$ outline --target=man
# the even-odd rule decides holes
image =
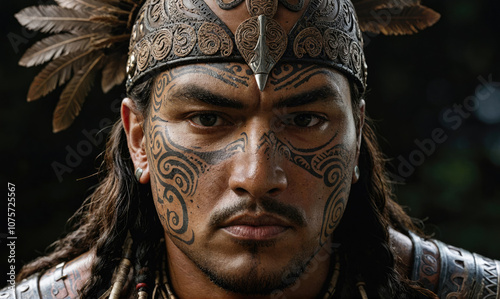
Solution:
[[[53,253],[26,266],[19,276],[20,281],[15,291],[18,298],[132,298],[282,297],[385,298],[449,297],[498,298],[499,262],[432,240],[424,240],[411,220],[393,200],[373,132],[365,118],[366,71],[360,31],[352,3],[348,1],[315,1],[291,3],[287,1],[182,1],[152,0],[141,4],[126,0],[137,19],[131,33],[127,67],[127,97],[122,103],[121,120],[115,124],[107,145],[105,178],[77,215],[81,220],[75,231],[59,241]],[[79,93],[79,84],[106,60],[106,51],[94,53],[98,46],[112,47],[100,39],[92,48],[93,55],[68,85],[68,92]],[[68,9],[122,12],[112,2],[60,1],[59,5]],[[75,113],[66,114],[64,102],[56,113],[56,129],[66,127]],[[88,20],[109,24],[117,20],[94,14]],[[70,30],[93,35],[74,22]],[[59,30],[56,24],[38,24],[40,28]],[[4,298],[14,298],[13,291],[0,294]],[[42,75],[34,89],[41,93]],[[363,1],[358,1],[358,13],[362,15]]]

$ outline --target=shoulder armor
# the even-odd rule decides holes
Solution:
[[[90,275],[89,268],[93,254],[86,253],[67,263],[61,263],[43,273],[36,273],[20,282],[15,287],[6,287],[0,291],[0,299],[36,299],[59,298],[64,299],[79,298],[78,290],[81,288]]]
[[[457,298],[484,299],[500,299],[500,261],[490,259],[463,249],[448,245],[436,240],[426,240],[410,232],[409,235],[413,242],[414,254],[413,270],[410,277],[414,281],[418,281],[421,285],[437,294],[439,298],[444,298],[448,299]]]

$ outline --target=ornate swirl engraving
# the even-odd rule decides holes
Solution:
[[[137,66],[137,67],[139,71],[143,71],[148,67],[149,63],[150,53],[150,49],[151,47],[149,42],[147,39],[143,39],[139,45],[138,47]]]
[[[277,10],[278,4],[278,0],[247,0],[246,2],[248,11],[252,17],[263,15],[270,18],[274,16]]]
[[[164,6],[162,2],[160,1],[152,1],[152,3],[151,3],[148,11],[149,13],[148,21],[150,25],[157,28],[158,27],[165,23],[164,16]]]
[[[168,29],[160,29],[156,34],[152,43],[152,50],[151,48],[152,56],[158,61],[160,61],[164,59],[169,53],[171,49],[172,45],[172,34],[170,30]]]
[[[194,47],[196,43],[196,33],[193,27],[186,24],[180,24],[176,27],[173,40],[174,54],[180,57],[184,57],[188,55]]]
[[[165,11],[167,12],[167,16],[175,23],[192,23],[192,21],[200,21],[205,19],[199,10],[193,5],[192,1],[182,0],[162,0],[164,3]]]
[[[257,43],[259,35],[259,27],[258,22],[256,17],[254,17],[246,20],[238,26],[235,37],[237,46],[243,57],[245,61],[249,62],[253,56],[253,51]]]
[[[269,19],[267,23],[266,30],[266,39],[269,49],[271,55],[276,63],[280,59],[286,49],[287,43],[287,38],[286,34],[284,30],[278,22],[273,19]]]
[[[319,6],[315,13],[315,17],[320,21],[330,21],[334,20],[338,17],[340,5],[339,0],[323,0]]]
[[[228,1],[220,0],[216,0],[217,3],[220,8],[225,10],[229,10],[234,8],[243,2],[245,0],[232,0]]]
[[[332,61],[336,60],[339,54],[339,40],[335,30],[331,29],[327,29],[324,33],[325,51],[327,55]]]
[[[219,26],[215,24],[211,23],[205,23],[198,29],[198,46],[201,52],[207,55],[213,55],[220,50],[221,55],[226,57],[232,54],[233,48],[233,43],[231,39],[227,33]]]
[[[344,29],[348,32],[352,32],[354,28],[355,23],[354,16],[354,11],[353,7],[349,4],[349,2],[344,1],[342,4],[342,10],[341,8],[342,14],[342,19],[345,26]]]
[[[357,43],[353,42],[352,42],[350,46],[351,60],[352,65],[355,72],[357,74],[361,72],[363,58],[362,60],[362,51],[360,47]]]
[[[342,63],[346,64],[347,67],[348,65],[350,56],[349,53],[349,38],[342,34],[339,34],[338,36],[339,46],[338,51],[339,49],[339,56]]]
[[[323,41],[322,36],[320,32],[317,28],[313,27],[308,27],[301,31],[294,41],[294,51],[295,55],[299,58],[303,58],[303,55],[307,53],[310,57],[314,57],[318,56],[321,52],[323,47]]]
[[[279,4],[280,3],[288,9],[292,11],[297,12],[303,9],[305,1],[303,0],[297,0],[297,3],[295,4],[292,3],[287,0],[279,0]]]
[[[422,263],[421,269],[424,274],[428,276],[431,276],[437,274],[438,263],[436,259],[433,255],[429,254],[424,254],[422,257]]]

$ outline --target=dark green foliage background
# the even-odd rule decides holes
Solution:
[[[371,90],[367,100],[367,111],[376,121],[383,150],[392,161],[391,173],[398,174],[399,158],[407,159],[418,148],[414,141],[428,139],[435,128],[443,128],[448,139],[437,147],[397,188],[399,202],[407,207],[412,216],[426,220],[426,230],[445,242],[500,260],[500,123],[486,124],[474,114],[464,120],[459,129],[451,130],[441,115],[455,104],[462,104],[467,97],[473,95],[479,83],[478,75],[500,83],[500,2],[493,0],[454,0],[438,1],[423,1],[443,16],[437,25],[414,36],[392,37],[371,37],[365,49],[369,68],[369,83]],[[122,89],[116,87],[109,95],[103,95],[98,84],[88,99],[71,129],[53,135],[51,126],[52,116],[59,92],[32,103],[27,103],[25,99],[30,82],[41,68],[26,69],[16,65],[25,50],[43,35],[27,36],[12,15],[24,7],[48,1],[19,0],[3,1],[0,13],[1,60],[0,71],[1,109],[1,181],[5,188],[0,210],[0,270],[6,275],[8,253],[6,245],[7,182],[16,183],[16,268],[42,254],[46,247],[65,232],[65,222],[77,209],[89,193],[88,189],[97,183],[96,170],[101,160],[97,157],[104,145],[94,146],[73,171],[63,175],[63,180],[59,182],[51,166],[53,162],[65,163],[69,148],[75,150],[88,138],[81,132],[100,129],[102,120],[118,118],[111,107],[112,101],[121,98]],[[19,45],[11,44],[12,37],[24,37]],[[6,280],[1,280],[0,285],[5,285]]]

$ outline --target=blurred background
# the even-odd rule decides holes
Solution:
[[[369,81],[370,90],[367,101],[367,112],[374,120],[381,137],[379,142],[390,161],[391,178],[398,183],[396,189],[398,200],[413,217],[425,220],[426,231],[445,242],[500,260],[500,57],[500,2],[493,0],[430,0],[423,3],[441,14],[441,19],[436,25],[413,36],[391,37],[367,35],[365,51],[369,68]],[[23,30],[12,15],[25,7],[50,1],[18,0],[2,2],[3,8],[0,12],[1,62],[0,67],[1,111],[1,154],[2,160],[1,181],[5,188],[0,210],[0,269],[8,269],[8,252],[6,244],[7,222],[7,182],[15,183],[16,189],[16,272],[25,263],[45,252],[45,248],[64,233],[67,219],[76,211],[97,181],[95,174],[101,160],[97,157],[104,147],[105,130],[95,137],[90,137],[116,120],[122,89],[116,88],[104,96],[97,85],[87,99],[80,116],[69,129],[57,134],[52,134],[52,115],[61,90],[32,103],[26,103],[26,94],[32,79],[42,68],[25,69],[16,64],[27,48],[44,36]]]

